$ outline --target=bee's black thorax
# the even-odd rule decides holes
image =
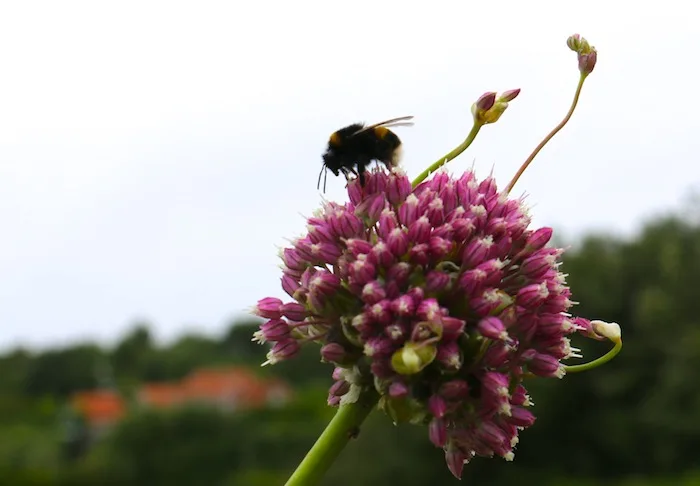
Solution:
[[[401,142],[397,135],[385,127],[378,127],[360,133],[356,133],[365,126],[361,124],[352,124],[337,131],[330,138],[327,150],[323,157],[324,165],[337,176],[340,172],[357,174],[361,185],[364,186],[364,173],[368,165],[374,160],[378,161],[390,168],[397,164],[396,150],[400,147]]]

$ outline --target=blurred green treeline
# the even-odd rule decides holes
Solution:
[[[165,347],[154,345],[146,325],[137,326],[110,350],[86,343],[39,352],[17,349],[0,356],[0,485],[167,485],[259,486],[282,485],[334,413],[325,403],[331,368],[319,362],[318,350],[310,347],[296,360],[260,369],[266,349],[250,341],[256,322],[235,322],[221,338],[190,334]],[[700,392],[697,381],[700,368],[700,224],[689,216],[692,209],[652,221],[632,240],[594,234],[585,238],[566,253],[563,267],[579,305],[574,310],[579,315],[621,323],[625,348],[617,358],[601,369],[529,385],[538,419],[534,427],[522,434],[513,464],[499,459],[475,459],[466,469],[462,484],[447,473],[442,452],[431,446],[426,430],[409,426],[393,427],[387,417],[377,414],[370,417],[358,439],[349,445],[325,479],[324,485],[349,486],[397,483],[404,486],[461,484],[482,485],[700,485]],[[225,413],[206,407],[182,407],[167,411],[136,409],[102,440],[90,447],[84,425],[66,403],[74,391],[113,386],[129,397],[140,383],[180,379],[196,367],[233,364],[250,367],[256,374],[281,377],[294,387],[297,398],[287,407]],[[589,360],[605,352],[610,344],[574,339]]]

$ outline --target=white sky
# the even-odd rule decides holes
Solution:
[[[370,122],[410,114],[416,117],[415,127],[397,129],[405,145],[404,168],[413,176],[461,141],[471,126],[470,104],[485,91],[523,88],[499,123],[484,128],[471,149],[451,165],[454,172],[466,169],[475,161],[478,174],[485,177],[492,168],[503,187],[532,148],[566,114],[577,78],[576,55],[565,46],[567,36],[578,31],[598,47],[599,59],[571,123],[547,146],[517,186],[515,193],[528,192],[537,224],[554,226],[568,238],[595,228],[630,233],[649,215],[677,206],[691,188],[700,186],[698,99],[698,37],[695,18],[682,2],[437,1],[412,4],[405,0],[330,2],[299,0],[295,2],[2,2],[0,11],[0,344],[58,345],[81,338],[115,339],[141,318],[154,322],[157,337],[171,339],[186,329],[221,333],[229,319],[265,295],[281,295],[276,247],[305,229],[301,214],[310,214],[320,201],[316,180],[329,133],[356,120]],[[344,198],[344,181],[330,176],[328,198]]]

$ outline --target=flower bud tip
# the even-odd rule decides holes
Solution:
[[[503,92],[499,97],[499,101],[506,102],[512,101],[514,99],[518,96],[521,91],[519,87],[518,89],[514,89]]]
[[[616,323],[609,323],[599,320],[592,320],[591,325],[595,333],[604,337],[614,342],[619,342],[621,339],[621,327]]]

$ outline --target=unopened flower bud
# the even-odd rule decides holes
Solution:
[[[548,243],[552,236],[553,232],[552,228],[548,227],[543,227],[531,233],[527,239],[526,246],[526,250],[529,252],[533,252],[542,248]]]
[[[281,313],[287,318],[293,321],[300,322],[304,320],[308,315],[308,313],[304,306],[296,302],[284,303],[280,308]]]
[[[414,325],[410,337],[411,341],[416,342],[420,342],[428,340],[440,335],[442,331],[441,323],[436,321],[437,322],[419,322]]]
[[[360,235],[363,229],[363,222],[354,214],[347,211],[343,211],[338,213],[332,213],[329,217],[329,223],[334,232],[341,238],[352,238]]]
[[[335,367],[332,373],[332,376],[333,380],[338,381],[344,380],[345,373],[346,371],[345,369],[340,367]]]
[[[594,69],[597,61],[597,51],[593,48],[589,53],[583,54],[579,54],[578,59],[578,63],[579,69],[582,74],[587,75],[591,73]]]
[[[353,180],[347,186],[348,195],[350,200],[355,207],[362,202],[363,198],[363,189],[360,184]]]
[[[379,281],[376,280],[366,283],[362,289],[362,300],[367,304],[371,305],[376,303],[386,298],[386,292],[383,286]]]
[[[349,268],[349,273],[352,283],[363,286],[376,277],[376,267],[366,259],[358,259],[351,264]]]
[[[597,320],[591,321],[591,325],[595,333],[617,343],[621,340],[621,329],[618,323],[608,323],[603,321]]]
[[[483,114],[481,119],[484,124],[489,124],[494,123],[499,120],[502,115],[508,107],[508,103],[506,102],[497,101],[492,108]]]
[[[271,319],[260,326],[260,329],[254,333],[253,341],[261,343],[268,342],[276,342],[289,337],[291,331],[289,326],[286,321],[279,319]]]
[[[411,242],[420,243],[426,243],[429,241],[430,235],[432,228],[430,221],[427,216],[422,216],[409,226],[408,234],[408,238]]]
[[[343,364],[347,356],[347,353],[343,346],[337,343],[328,343],[321,348],[320,353],[323,360],[327,362],[332,363]]]
[[[449,274],[435,270],[429,272],[426,276],[426,290],[430,292],[440,292],[444,291],[451,282],[451,278]]]
[[[567,41],[567,45],[572,51],[577,52],[580,50],[581,46],[581,36],[578,34],[574,34],[568,38]]]
[[[410,249],[409,254],[409,262],[415,265],[422,266],[427,265],[429,261],[429,245],[426,243],[422,243],[414,246]]]
[[[310,238],[314,243],[323,242],[331,243],[335,243],[336,237],[330,225],[323,221],[316,224],[311,224],[307,225],[308,233]]]
[[[384,193],[376,193],[363,200],[357,207],[355,212],[359,216],[366,218],[368,221],[368,225],[372,225],[376,223],[386,206],[386,198]]]
[[[498,315],[510,305],[512,304],[513,300],[506,292],[496,289],[487,289],[480,295],[474,298],[470,301],[473,310],[479,315],[484,317],[488,315]]]
[[[440,389],[440,393],[445,399],[450,400],[458,400],[463,399],[467,397],[469,393],[469,387],[466,381],[457,379],[443,383]]]
[[[300,345],[296,339],[288,338],[277,342],[276,342],[272,349],[267,353],[267,361],[262,365],[273,364],[278,362],[295,356],[300,351]]]
[[[503,92],[498,98],[499,101],[503,102],[507,102],[511,101],[516,98],[519,94],[521,90],[518,88],[519,89],[514,89]]]
[[[481,113],[485,112],[493,107],[496,100],[497,92],[487,92],[480,96],[477,101],[473,104],[472,108],[472,112],[476,117],[476,113]]]
[[[503,430],[491,421],[484,421],[479,426],[476,431],[477,436],[491,449],[495,452],[499,452],[503,449],[507,442],[506,436]]]
[[[469,243],[464,250],[462,257],[462,262],[465,267],[472,268],[483,262],[487,257],[493,245],[493,239],[490,235],[483,238],[476,238],[469,242]]]
[[[267,297],[258,301],[258,302],[253,311],[254,314],[264,318],[271,319],[278,319],[282,316],[281,310],[282,302],[280,299],[272,297]]]
[[[597,52],[595,48],[589,44],[586,39],[577,34],[574,34],[567,39],[567,46],[572,50],[577,53],[579,70],[585,76],[591,73],[596,65],[597,57]]]
[[[340,397],[346,394],[350,390],[351,384],[343,380],[344,381],[336,381],[331,387],[329,391],[329,395],[333,396]]]
[[[296,291],[300,288],[300,284],[298,280],[288,275],[283,275],[281,279],[281,285],[283,289],[289,296],[294,298]]]
[[[435,321],[442,313],[438,300],[434,298],[430,298],[422,301],[418,307],[416,312],[416,316],[420,319],[427,321]]]
[[[540,284],[531,284],[521,288],[518,292],[516,298],[517,304],[526,308],[534,308],[540,305],[549,296],[549,292],[545,283]]]
[[[346,239],[345,244],[350,253],[354,257],[361,255],[367,255],[372,251],[373,245],[369,242],[365,240],[357,238]]]
[[[376,303],[370,307],[368,312],[369,316],[374,322],[385,325],[390,323],[392,321],[391,310],[391,301],[386,299]]]
[[[511,401],[512,405],[519,406],[532,406],[533,404],[524,386],[518,384],[511,396]]]
[[[402,398],[408,395],[409,391],[408,387],[405,383],[398,381],[393,381],[389,387],[388,392],[390,397],[395,398]]]
[[[386,190],[387,194],[387,198],[390,204],[397,206],[405,201],[406,198],[411,192],[412,187],[409,179],[401,174],[393,172],[389,176]]]
[[[393,313],[399,316],[406,317],[413,315],[416,306],[414,301],[409,295],[403,295],[396,299],[391,302],[391,309]]]
[[[395,258],[388,246],[385,242],[381,241],[375,244],[369,256],[381,267],[385,268],[389,268],[394,262]]]
[[[389,338],[381,337],[375,337],[367,340],[364,347],[364,354],[369,357],[378,356],[388,355],[393,349],[393,342]]]
[[[457,479],[461,479],[462,474],[465,463],[470,459],[459,447],[451,443],[446,447],[445,457],[447,466],[450,471]]]
[[[439,395],[432,395],[428,401],[428,410],[434,417],[439,418],[443,418],[447,410],[447,405],[444,398]]]
[[[519,89],[515,89],[504,92],[498,98],[495,92],[490,92],[483,95],[472,106],[472,114],[476,123],[485,124],[495,123],[502,115],[508,107],[508,102],[516,98],[520,91]]]
[[[461,336],[463,332],[466,325],[466,321],[454,317],[448,316],[441,317],[442,327],[442,336],[444,340],[455,340]]]
[[[404,375],[410,375],[418,373],[432,362],[433,362],[437,354],[436,346],[430,345],[417,345],[413,343],[407,343],[405,346],[398,350],[392,355],[391,362],[392,368],[398,373]]]
[[[449,370],[457,370],[462,366],[463,358],[459,347],[456,342],[452,342],[442,343],[439,347],[437,355],[437,359],[443,366]]]
[[[403,203],[400,207],[398,212],[399,220],[404,226],[410,226],[416,220],[418,216],[418,212],[419,200],[414,194],[410,194]]]
[[[562,378],[564,375],[564,369],[558,359],[550,355],[541,353],[533,352],[531,358],[528,359],[527,366],[529,371],[538,376],[547,377],[553,377]]]
[[[508,339],[508,335],[502,322],[498,317],[490,316],[479,321],[477,328],[480,334],[488,339],[497,340],[504,340]]]
[[[366,198],[369,195],[373,195],[377,193],[385,193],[388,181],[388,177],[384,176],[385,175],[380,176],[374,172],[370,172],[367,176],[366,180],[366,184],[364,190],[364,194]]]
[[[444,447],[447,440],[447,429],[444,421],[438,418],[433,418],[429,424],[429,438],[432,443],[437,447]]]
[[[528,409],[520,407],[513,407],[512,410],[511,415],[508,419],[508,422],[516,426],[521,427],[529,427],[534,424],[535,420],[535,416]]]
[[[510,359],[513,348],[507,344],[499,341],[491,345],[486,352],[483,359],[485,364],[492,368],[496,369],[506,365]]]
[[[576,317],[572,319],[572,324],[576,327],[577,331],[588,338],[595,339],[601,341],[605,340],[605,338],[599,335],[594,331],[590,320],[580,317]]]
[[[309,263],[302,258],[297,251],[293,248],[285,248],[282,252],[281,257],[285,266],[288,268],[298,270],[303,270],[307,267]]]

